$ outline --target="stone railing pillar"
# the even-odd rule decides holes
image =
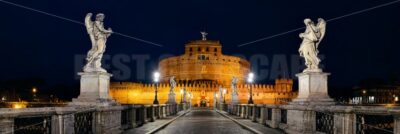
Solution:
[[[160,119],[162,114],[161,107],[161,105],[157,105],[156,107],[155,105],[155,117],[156,119]]]
[[[241,116],[241,105],[236,105],[237,111],[236,109],[236,114],[237,116]]]
[[[232,115],[236,115],[237,111],[237,107],[236,109],[237,105],[230,105],[231,108],[230,111]]]
[[[256,116],[257,118],[256,113],[257,106],[255,105],[251,105],[251,110],[252,108],[251,113],[252,111],[251,121],[256,122]]]
[[[266,119],[266,107],[262,106],[260,106],[260,118],[258,122],[261,124],[264,124]]]
[[[315,111],[301,110],[287,110],[287,119],[288,129],[285,130],[285,132],[289,134],[308,133],[315,133],[316,131],[316,123],[315,125],[316,119],[316,113]]]
[[[245,118],[246,114],[245,114],[247,109],[246,109],[245,105],[240,105],[241,109],[240,117]]]
[[[95,114],[93,122],[95,127],[95,133],[102,133],[113,134],[117,134],[121,133],[121,115],[122,107],[118,107],[114,106],[115,107],[103,107],[97,108]]]
[[[128,117],[130,122],[130,126],[131,128],[135,128],[137,126],[136,121],[136,110],[138,110],[134,107],[133,106],[131,110],[129,110],[129,114],[132,116]]]
[[[351,113],[335,113],[334,118],[334,130],[335,134],[356,134],[356,115]]]
[[[144,105],[141,109],[141,112],[139,113],[142,113],[141,119],[142,118],[141,120],[143,124],[147,123],[147,109]]]
[[[396,134],[400,133],[400,115],[396,114],[398,115],[394,115],[394,134]]]
[[[164,107],[162,105],[158,105],[158,119],[164,118],[162,117],[163,115],[162,107]]]
[[[281,120],[281,114],[280,109],[276,108],[272,108],[271,112],[272,112],[271,122],[270,127],[273,128],[279,128],[280,118]]]
[[[59,114],[57,114],[52,116],[52,134],[73,134],[74,132],[74,114],[71,114],[71,112],[61,112],[61,110],[56,112]]]
[[[167,116],[171,115],[171,106],[172,105],[168,104],[166,106],[166,114]]]
[[[158,105],[151,105],[149,109],[150,111],[151,109],[151,116],[150,114],[151,118],[150,116],[150,122],[154,122],[156,119],[155,114],[156,116],[155,110],[157,106]]]
[[[166,110],[164,112],[165,116],[164,117],[168,116],[169,115],[168,111],[169,107],[169,104],[165,104],[164,110]]]
[[[161,110],[162,112],[161,117],[164,118],[166,117],[166,105],[164,105],[166,104],[162,105]]]
[[[251,113],[250,107],[251,109],[250,105],[246,105],[246,113],[245,118],[248,119],[250,118],[250,111]]]
[[[0,121],[0,134],[8,134],[12,133],[11,134],[13,133],[14,123],[14,119],[12,118],[1,118]]]

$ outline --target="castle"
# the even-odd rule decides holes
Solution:
[[[253,100],[255,104],[280,104],[285,103],[298,95],[292,91],[293,80],[289,79],[276,79],[274,84],[251,84],[244,82],[250,70],[250,64],[247,60],[237,57],[222,54],[222,46],[219,41],[215,41],[207,40],[203,32],[203,39],[189,42],[185,46],[185,52],[183,55],[162,59],[159,63],[159,69],[161,80],[157,85],[158,91],[158,101],[162,104],[168,100],[168,95],[170,88],[168,81],[170,77],[174,76],[177,83],[174,91],[176,95],[175,102],[181,102],[182,98],[181,90],[184,89],[192,95],[186,98],[187,101],[191,101],[193,106],[213,106],[214,97],[218,97],[220,87],[226,90],[226,94],[222,96],[228,104],[231,99],[231,82],[233,77],[238,78],[238,95],[240,103],[247,103],[249,96],[249,89],[252,88],[253,92]],[[112,82],[110,85],[110,95],[117,101],[122,104],[152,104],[154,99],[155,89],[156,84],[149,84],[126,82]]]

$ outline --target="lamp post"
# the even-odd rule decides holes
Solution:
[[[157,97],[158,87],[158,85],[160,74],[159,72],[155,72],[153,75],[153,79],[155,83],[155,96],[153,104],[159,104]]]
[[[183,102],[183,89],[180,90],[181,98],[181,105]]]
[[[253,73],[249,73],[248,75],[247,82],[249,83],[250,89],[250,93],[249,97],[248,104],[254,104],[252,97],[253,96],[252,89],[252,84],[254,80],[254,74]]]

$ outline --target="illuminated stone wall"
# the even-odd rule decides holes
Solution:
[[[152,104],[154,99],[154,94],[155,84],[148,84],[125,82],[112,82],[110,86],[110,95],[120,103],[125,104]],[[274,85],[258,84],[252,84],[253,93],[253,97],[254,103],[259,104],[283,104],[295,97],[296,97],[297,93],[293,92],[292,89],[293,81],[289,79],[277,79]],[[219,92],[218,84],[214,82],[199,82],[197,83],[178,83],[175,89],[176,98],[176,102],[180,102],[181,98],[180,89],[185,88],[189,92],[193,93],[192,105],[199,105],[201,100],[203,99],[207,101],[207,106],[212,106],[214,99],[214,94]],[[159,90],[158,95],[158,99],[161,104],[166,103],[168,96],[169,88],[170,88],[168,83],[160,83],[158,87]],[[245,84],[238,85],[239,99],[240,103],[247,103],[249,96],[249,85]],[[227,89],[227,93],[225,97],[227,103],[230,103],[231,97],[231,91],[230,87],[222,87]]]

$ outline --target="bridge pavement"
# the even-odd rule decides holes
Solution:
[[[251,132],[243,128],[231,120],[225,117],[213,110],[205,108],[196,108],[191,110],[191,112],[187,113],[181,117],[178,118],[170,124],[164,128],[158,131],[157,134],[251,134]],[[263,133],[274,134],[280,134],[283,132],[273,129],[269,128],[260,124],[255,123],[251,122],[246,122],[243,120],[239,120],[241,123],[245,124],[253,129],[255,129]],[[147,133],[150,129],[155,128],[160,125],[168,121],[162,120],[149,124],[145,124],[144,126],[127,131],[124,133]]]

